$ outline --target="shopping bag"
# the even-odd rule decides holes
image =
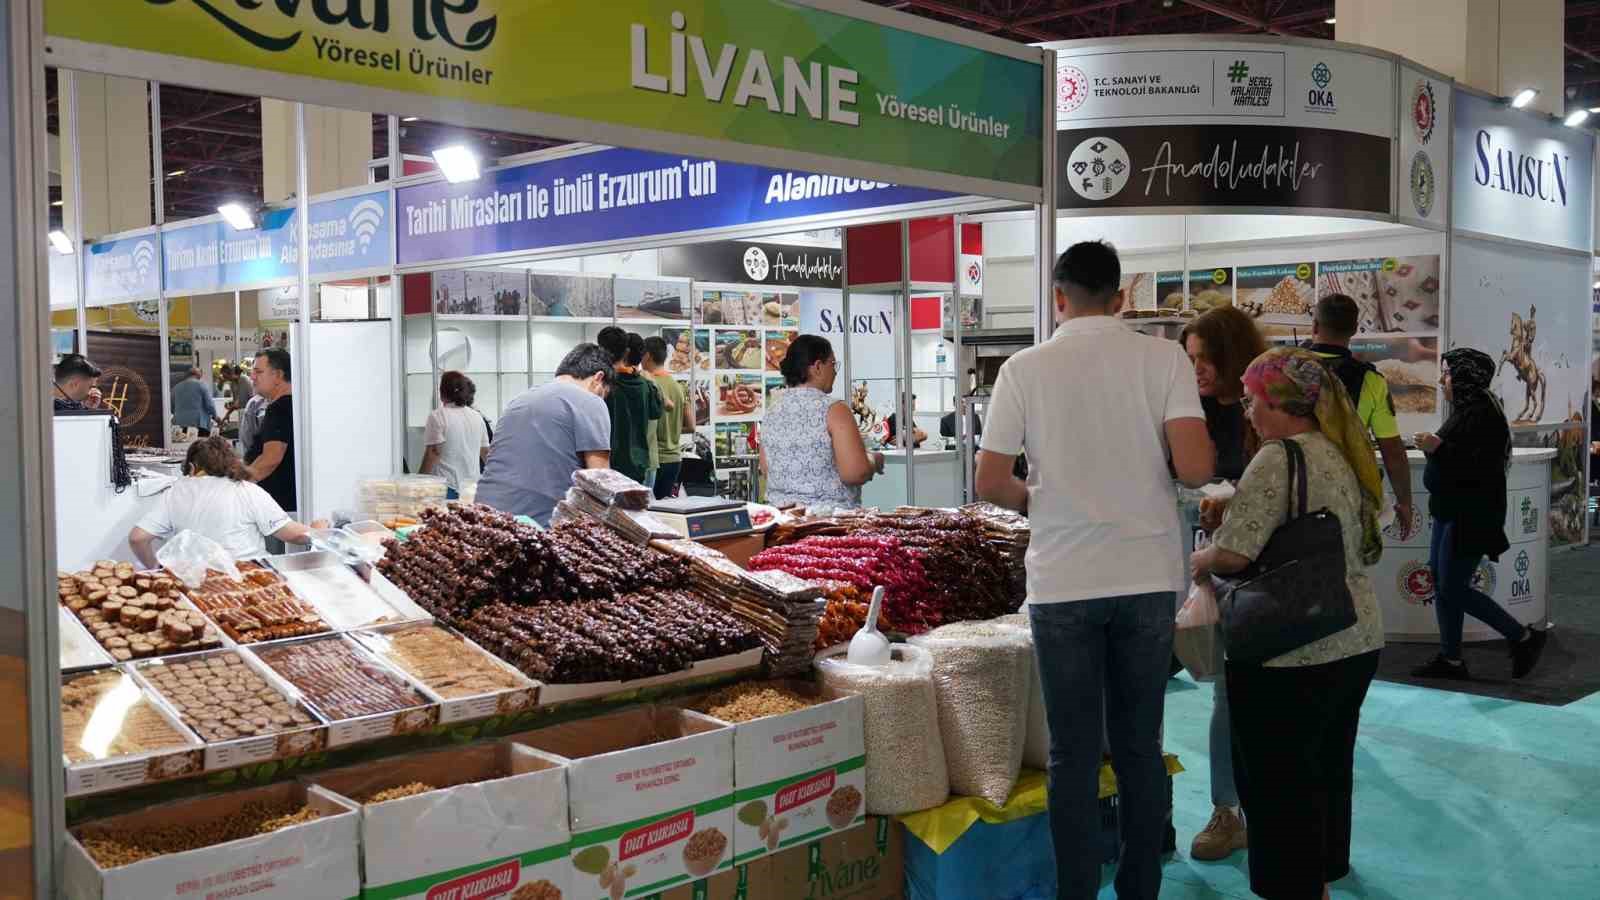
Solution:
[[[1220,626],[1214,624],[1209,626],[1180,628],[1175,632],[1173,646],[1175,655],[1197,682],[1213,681],[1222,675],[1225,659]]]
[[[1176,617],[1176,628],[1187,629],[1213,626],[1220,623],[1220,618],[1215,591],[1211,579],[1207,578],[1200,582],[1192,584],[1188,597]]]

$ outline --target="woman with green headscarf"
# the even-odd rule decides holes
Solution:
[[[1485,556],[1496,561],[1510,546],[1503,530],[1507,511],[1507,472],[1511,459],[1511,437],[1506,415],[1492,387],[1497,367],[1494,360],[1479,350],[1462,347],[1443,354],[1440,381],[1450,411],[1438,434],[1418,433],[1413,442],[1428,455],[1423,481],[1429,493],[1429,510],[1434,522],[1430,551],[1441,651],[1433,660],[1411,671],[1414,677],[1466,680],[1471,678],[1460,652],[1465,615],[1469,614],[1493,628],[1509,641],[1513,678],[1522,678],[1535,666],[1548,638],[1547,631],[1526,627],[1490,597],[1473,587],[1472,580]]]
[[[1250,837],[1249,860],[1251,891],[1265,898],[1326,898],[1326,885],[1348,874],[1353,783],[1353,756],[1360,709],[1377,668],[1384,631],[1375,592],[1364,570],[1377,561],[1383,548],[1377,520],[1382,486],[1373,449],[1344,386],[1319,357],[1309,351],[1288,347],[1272,349],[1256,358],[1243,375],[1245,410],[1263,445],[1246,469],[1212,544],[1192,557],[1196,578],[1241,572],[1259,555],[1273,534],[1291,515],[1286,441],[1296,441],[1306,460],[1307,510],[1325,509],[1339,520],[1344,538],[1347,583],[1358,618],[1354,626],[1260,664],[1226,663],[1226,686],[1232,717],[1235,776]]]

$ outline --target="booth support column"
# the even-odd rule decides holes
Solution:
[[[1510,96],[1527,87],[1540,91],[1530,107],[1557,116],[1565,115],[1564,35],[1565,15],[1563,0],[1410,0],[1401,4],[1390,0],[1336,0],[1335,39],[1389,51],[1429,67],[1470,86],[1498,96]]]
[[[46,368],[50,362],[47,306],[39,301],[48,293],[45,103],[41,2],[13,2],[0,8],[0,117],[8,134],[0,144],[0,272],[10,288],[0,306],[0,408],[6,411],[6,427],[0,428],[0,459],[6,462],[0,482],[0,695],[8,716],[0,737],[0,882],[11,892],[42,897],[58,897],[56,848],[63,835],[63,776],[60,752],[59,671],[56,603],[48,580],[55,552],[52,419]]]
[[[1035,209],[1038,230],[1035,257],[1040,290],[1035,327],[1035,343],[1042,343],[1052,336],[1055,324],[1055,305],[1053,291],[1053,267],[1056,256],[1056,228],[1057,136],[1055,112],[1056,70],[1056,52],[1047,49],[1043,63],[1044,92],[1041,188],[1041,202]]]

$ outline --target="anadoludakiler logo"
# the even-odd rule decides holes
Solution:
[[[1063,115],[1073,113],[1086,102],[1090,89],[1090,82],[1087,74],[1077,67],[1070,64],[1061,64],[1058,68],[1057,91],[1057,113]]]
[[[770,264],[767,256],[760,246],[750,246],[743,255],[743,264],[745,272],[756,282],[765,281],[770,271]]]
[[[1492,599],[1497,587],[1497,570],[1493,564],[1486,560],[1480,564],[1471,581],[1471,586]]]
[[[1423,523],[1423,511],[1419,508],[1413,506],[1409,534],[1413,539],[1420,535]],[[1382,534],[1392,540],[1401,540],[1400,527],[1401,523],[1397,516],[1394,521],[1382,529]]]
[[[1409,180],[1410,196],[1418,217],[1427,218],[1430,214],[1436,198],[1436,180],[1431,161],[1425,152],[1419,150],[1414,156],[1411,163]]]
[[[1079,144],[1068,158],[1068,179],[1074,191],[1087,200],[1099,202],[1115,197],[1126,185],[1131,175],[1131,163],[1126,149],[1114,139],[1096,136],[1088,138]]]
[[[1404,600],[1413,605],[1423,606],[1431,604],[1435,594],[1435,587],[1432,570],[1425,564],[1411,560],[1402,566],[1397,578],[1398,587]]]
[[[1419,78],[1413,87],[1410,107],[1411,121],[1416,137],[1420,144],[1427,145],[1435,129],[1437,111],[1436,100],[1432,85],[1427,79]]]

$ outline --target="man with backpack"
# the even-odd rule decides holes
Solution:
[[[1357,408],[1358,416],[1376,441],[1396,499],[1397,522],[1402,539],[1410,536],[1414,524],[1409,461],[1396,419],[1394,406],[1387,382],[1374,366],[1355,358],[1349,346],[1359,327],[1359,308],[1352,298],[1344,294],[1331,294],[1320,299],[1315,307],[1312,342],[1306,348],[1322,357],[1343,384]]]

